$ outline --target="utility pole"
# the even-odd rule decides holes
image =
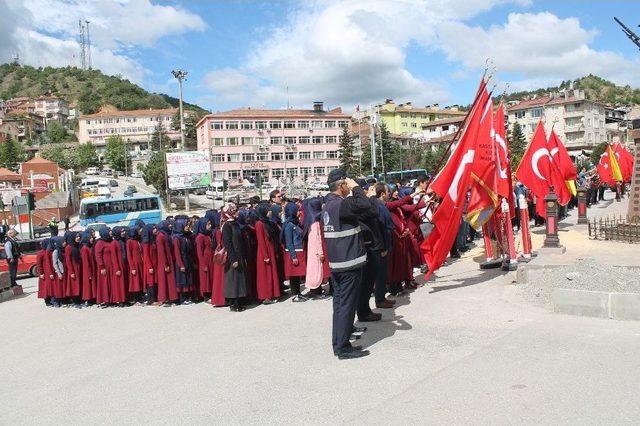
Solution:
[[[373,109],[371,107],[369,121],[370,132],[371,154],[371,167],[372,175],[375,176],[376,168],[377,166],[376,153],[375,131],[374,127],[377,123],[377,118]]]
[[[78,24],[80,51],[80,55],[81,67],[83,70],[86,69],[86,54],[85,35],[84,26],[81,19],[80,21],[79,19]]]
[[[186,78],[188,71],[180,70],[173,70],[172,73],[174,77],[178,80],[179,84],[179,103],[180,125],[181,147],[183,153],[186,149],[184,129],[183,102],[182,83]],[[185,194],[185,209],[188,213],[190,210],[189,189],[185,189],[184,196]]]
[[[614,19],[622,28],[622,30],[633,43],[640,48],[640,37],[630,29],[624,24],[616,17],[614,17]]]

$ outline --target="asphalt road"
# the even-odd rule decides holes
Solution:
[[[332,354],[330,344],[331,301],[312,301],[300,304],[286,301],[237,313],[203,304],[170,308],[140,307],[80,310],[47,308],[33,295],[35,279],[21,280],[29,294],[21,298],[0,304],[0,335],[4,364],[0,378],[0,392],[4,395],[5,409],[0,411],[0,424],[125,424],[387,424],[636,424],[640,414],[640,397],[637,390],[640,382],[640,323],[572,317],[553,314],[523,301],[512,284],[512,276],[495,271],[480,271],[473,259],[480,260],[477,250],[437,272],[437,281],[399,300],[396,309],[383,311],[383,322],[371,323],[361,342],[372,354],[360,360],[338,361]]]

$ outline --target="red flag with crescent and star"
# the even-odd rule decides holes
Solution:
[[[434,179],[430,187],[442,200],[434,214],[432,220],[434,228],[426,240],[422,243],[421,247],[428,269],[424,279],[428,280],[431,274],[443,264],[447,257],[458,232],[467,195],[471,181],[471,170],[474,160],[480,124],[480,119],[487,103],[491,101],[490,96],[486,89],[486,83],[483,79],[478,90],[475,101],[469,113],[465,127],[447,162]]]
[[[633,171],[634,159],[632,154],[619,143],[617,142],[613,145],[613,149],[619,164],[621,173],[624,181],[627,182],[631,179]]]
[[[564,183],[570,191],[570,194],[576,195],[575,181],[578,176],[576,168],[567,150],[552,128],[548,141],[548,147],[553,160],[552,167],[556,166],[564,180]]]

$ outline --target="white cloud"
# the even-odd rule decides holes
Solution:
[[[513,73],[525,79],[512,82],[512,88],[526,89],[544,87],[548,84],[556,84],[565,79],[575,78],[591,73],[608,78],[623,84],[640,83],[640,78],[635,71],[639,65],[614,52],[593,49],[589,45],[597,35],[597,31],[584,29],[577,18],[568,18],[562,19],[549,12],[536,14],[522,13],[510,13],[505,25],[494,25],[487,29],[469,26],[461,22],[447,22],[440,24],[438,28],[441,42],[440,47],[451,61],[458,61],[470,69],[482,68],[487,57],[491,58],[500,73]]]
[[[161,38],[193,31],[203,31],[207,26],[199,16],[176,6],[154,4],[146,0],[0,0],[0,45],[0,61],[8,61],[13,53],[19,53],[23,63],[36,66],[53,66],[80,65],[77,37],[79,19],[90,21],[92,66],[108,74],[120,74],[139,84],[149,72],[135,58],[133,49],[137,47],[153,47]]]

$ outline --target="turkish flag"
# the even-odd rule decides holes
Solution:
[[[560,204],[565,205],[570,199],[570,195],[563,178],[558,169],[553,163],[548,147],[543,124],[540,120],[533,136],[532,140],[523,156],[517,171],[516,175],[521,182],[530,189],[533,194],[537,197],[536,204],[536,211],[539,216],[546,217],[544,198],[550,191],[550,186],[554,186]]]
[[[619,143],[615,143],[613,146],[616,157],[618,161],[623,178],[625,182],[629,181],[631,179],[633,171],[634,159],[632,154],[627,150]]]
[[[548,147],[553,160],[553,165],[556,166],[564,180],[567,187],[573,195],[576,195],[575,186],[575,181],[577,178],[577,170],[566,149],[566,148],[552,129],[552,130],[549,136]]]
[[[486,104],[481,116],[479,131],[477,136],[475,157],[471,170],[472,182],[469,203],[467,208],[466,221],[475,229],[479,231],[490,218],[499,203],[497,189],[497,157],[495,148],[493,114],[492,109],[493,105],[491,99]]]
[[[429,269],[424,279],[429,278],[432,273],[439,268],[446,259],[457,235],[461,220],[466,197],[471,181],[471,168],[474,161],[477,137],[479,132],[481,116],[490,97],[486,90],[486,83],[482,80],[476,98],[468,117],[464,130],[458,142],[455,146],[447,162],[431,183],[430,189],[443,199],[432,217],[433,230],[426,240],[420,246]]]
[[[606,149],[601,156],[599,162],[596,167],[600,181],[607,184],[611,187],[615,187],[616,182],[613,178],[611,168],[611,164],[609,160],[609,153]]]
[[[505,116],[504,105],[501,101],[496,111],[494,119],[494,134],[496,154],[498,170],[497,178],[497,189],[498,195],[508,199],[511,203],[513,199],[512,180],[509,153],[509,145],[507,139],[505,125]]]

